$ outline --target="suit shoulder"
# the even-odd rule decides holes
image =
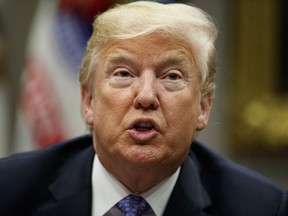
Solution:
[[[213,175],[220,176],[218,177],[225,176],[235,178],[235,180],[240,181],[242,178],[253,181],[261,182],[265,185],[280,189],[280,187],[273,183],[267,178],[260,174],[248,168],[234,162],[226,157],[215,151],[210,149],[207,147],[197,142],[193,143],[193,154],[196,159],[202,170]]]
[[[44,172],[53,167],[57,167],[65,161],[82,151],[92,146],[91,136],[84,136],[62,142],[54,144],[48,147],[41,149],[23,153],[19,153],[0,159],[0,173],[7,177],[7,179],[15,178],[25,172],[25,176],[29,177],[29,171],[31,171],[34,175],[37,170],[39,175]]]
[[[18,215],[18,212],[28,212],[36,206],[42,201],[51,196],[48,188],[50,184],[69,170],[74,169],[79,166],[84,166],[82,162],[86,160],[91,161],[94,154],[91,138],[86,136],[54,144],[46,148],[39,150],[23,153],[16,154],[0,160],[0,189],[1,193],[0,200],[0,215]],[[30,215],[30,213],[24,213],[24,215]],[[85,169],[80,167],[80,171]],[[12,213],[10,213],[15,211],[17,214]]]
[[[261,210],[262,215],[276,215],[275,213],[281,208],[281,204],[285,198],[284,190],[265,177],[254,171],[238,164],[232,161],[218,153],[208,148],[197,142],[194,142],[190,156],[195,160],[198,165],[201,178],[206,189],[215,203],[217,203],[217,208],[227,212],[227,207],[232,209],[231,210],[232,215],[259,215],[259,208]]]

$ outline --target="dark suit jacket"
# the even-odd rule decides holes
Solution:
[[[84,136],[73,140],[53,145],[48,148],[28,153],[24,153],[5,158],[0,160],[0,216],[24,216],[28,215],[39,216],[91,216],[91,200],[92,196],[91,185],[91,174],[94,151],[92,145],[92,140],[90,136]],[[281,189],[264,178],[251,171],[237,165],[194,141],[191,151],[182,166],[180,174],[165,211],[165,216],[206,216],[210,215],[225,216],[270,216],[275,215],[288,216],[287,209],[287,195]]]

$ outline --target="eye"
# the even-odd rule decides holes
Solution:
[[[182,78],[182,76],[177,73],[170,73],[164,78],[167,79],[174,81],[172,80],[178,80]]]
[[[124,77],[131,77],[131,74],[127,71],[121,70],[123,71],[119,71],[114,74],[114,76],[122,77],[126,78]]]

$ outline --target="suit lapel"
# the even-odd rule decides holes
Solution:
[[[192,154],[191,152],[182,165],[180,173],[178,179],[174,188],[171,195],[165,211],[164,216],[184,215],[203,216],[208,216],[209,207],[212,205],[211,200],[209,196],[201,182],[198,169],[195,162],[192,158]]]
[[[49,216],[57,215],[82,216],[91,216],[91,211],[92,189],[91,178],[93,159],[95,154],[92,145],[90,147],[79,153],[68,161],[67,162],[60,175],[49,187],[49,190],[52,196],[50,197],[49,201],[44,203],[38,210],[38,212],[34,215]]]

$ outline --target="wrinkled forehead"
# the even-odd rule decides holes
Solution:
[[[163,62],[182,62],[188,64],[195,65],[195,61],[194,57],[193,46],[185,40],[183,38],[167,36],[168,35],[162,35],[158,33],[150,33],[152,34],[139,36],[133,38],[122,40],[118,40],[108,43],[101,53],[102,60],[109,61],[145,61],[145,59],[153,60],[156,64],[158,61],[160,65],[162,61]]]

